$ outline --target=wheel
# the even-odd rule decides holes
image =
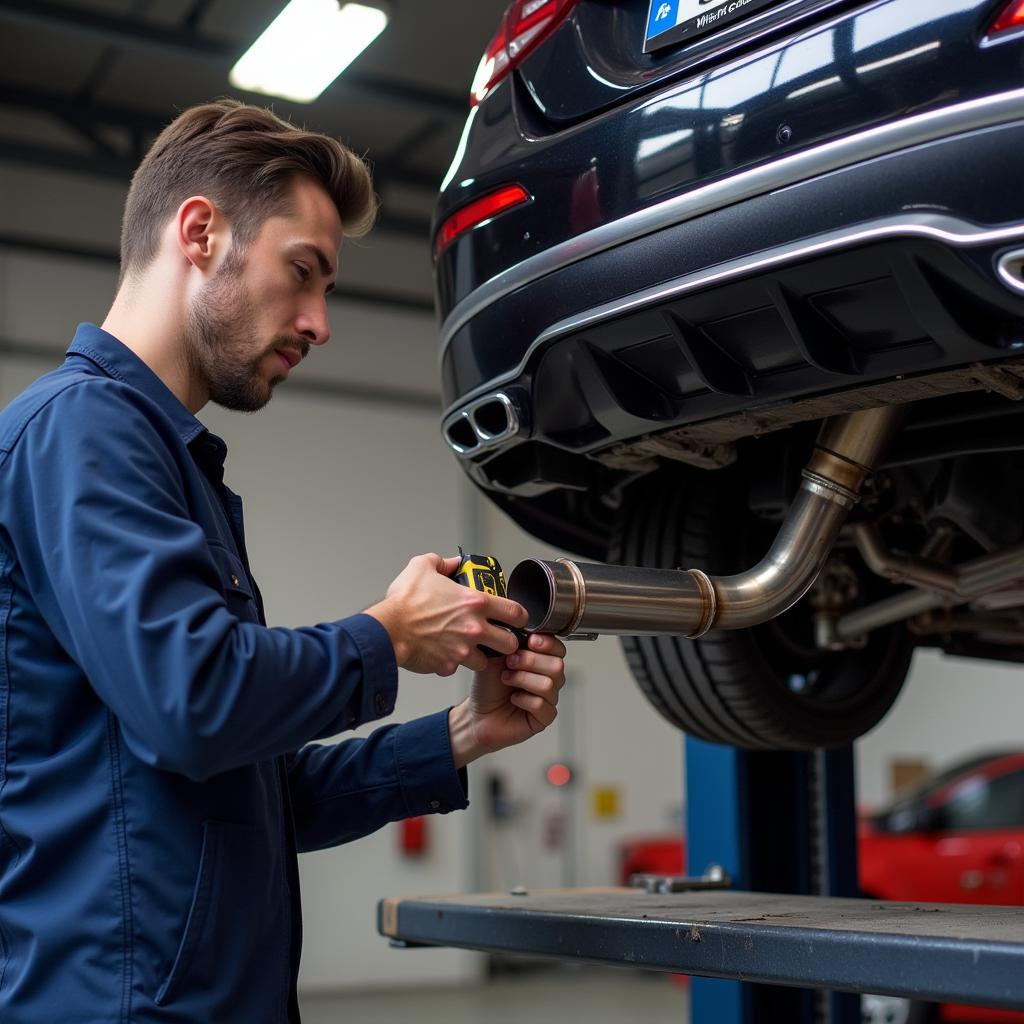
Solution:
[[[696,641],[677,636],[622,638],[628,664],[640,687],[659,713],[685,732],[707,740],[750,749],[810,749],[844,745],[873,727],[889,709],[899,692],[909,668],[914,643],[901,624],[871,632],[864,648],[832,652],[815,647],[811,609],[806,598],[779,618],[749,630],[712,631]],[[749,569],[766,553],[778,525],[764,522],[748,510],[745,480],[738,466],[726,470],[698,473],[661,472],[641,480],[627,491],[617,539],[609,555],[621,564],[669,568],[699,568],[711,574],[725,575]],[[873,578],[862,581],[866,588],[878,586]]]

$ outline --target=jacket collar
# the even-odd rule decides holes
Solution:
[[[92,324],[84,323],[79,325],[67,353],[69,357],[80,356],[89,360],[104,374],[134,387],[159,406],[174,424],[184,443],[189,444],[208,430],[179,400],[139,357],[111,334]]]

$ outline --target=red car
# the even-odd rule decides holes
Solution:
[[[1024,751],[976,757],[954,766],[877,814],[860,822],[860,885],[865,894],[879,899],[1024,905]]]
[[[859,872],[861,889],[865,897],[900,901],[1024,905],[1024,751],[987,753],[959,762],[879,812],[861,820],[859,834]],[[1024,1014],[955,1006],[933,1007],[888,997],[864,996],[863,1017],[865,1024],[914,1024],[931,1020],[1024,1023]],[[634,872],[677,874],[683,871],[684,849],[682,838],[661,836],[624,843],[620,849],[620,877],[624,885]]]

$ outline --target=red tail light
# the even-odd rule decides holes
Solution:
[[[491,89],[506,76],[556,28],[564,21],[577,0],[514,0],[505,13],[498,29],[482,57],[471,87],[471,105],[477,105]]]
[[[1024,0],[1015,0],[1004,8],[997,18],[992,24],[989,30],[989,35],[1013,29],[1019,29],[1024,28]]]
[[[511,183],[473,201],[450,215],[442,224],[436,235],[434,249],[435,261],[444,250],[462,234],[501,213],[530,200],[530,194],[520,185]]]

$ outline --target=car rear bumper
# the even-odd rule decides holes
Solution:
[[[781,402],[1023,354],[1024,293],[1002,257],[1024,246],[1024,199],[1016,155],[1024,150],[1024,89],[929,112],[764,165],[605,225],[520,263],[476,289],[451,311],[443,325],[442,370],[446,429],[467,407],[500,390],[512,397],[517,411],[514,433],[459,455],[478,463],[527,440],[575,453],[592,453],[626,439]]]
[[[649,235],[711,214],[740,202],[809,181],[836,171],[848,170],[878,158],[905,153],[925,144],[948,141],[985,128],[1010,126],[1024,120],[1024,89],[1016,89],[945,107],[886,124],[782,158],[680,194],[583,232],[525,259],[476,286],[444,316],[441,332],[442,360],[453,340],[473,318],[502,298],[546,276]],[[837,204],[838,221],[848,224],[854,209],[845,202]],[[664,265],[654,265],[650,276],[664,278]],[[929,200],[915,196],[914,207],[928,208]],[[783,234],[795,241],[802,236],[791,229]],[[950,209],[942,203],[933,206],[937,210]],[[952,154],[943,153],[939,159],[948,160]],[[849,194],[850,204],[860,198]]]
[[[529,59],[529,75],[513,74],[472,111],[438,202],[438,223],[460,207],[511,181],[522,185],[535,201],[478,226],[450,246],[437,263],[436,284],[442,320],[450,320],[456,306],[464,314],[479,291],[523,266],[551,266],[549,256],[578,241],[589,247],[611,225],[631,225],[642,231],[680,204],[686,208],[696,199],[740,199],[739,185],[749,186],[748,195],[915,142],[983,126],[968,115],[970,102],[979,100],[995,119],[1010,119],[992,108],[1000,93],[1021,83],[1024,32],[1009,33],[993,42],[983,34],[1000,0],[881,0],[822,4],[822,24],[783,27],[750,49],[707,56],[699,67],[688,66],[684,51],[674,72],[647,66],[629,44],[640,28],[603,22],[612,6],[601,0],[578,7],[592,16],[576,27],[570,20],[557,35],[579,40],[582,51],[568,65],[551,62],[562,53],[557,37]],[[544,67],[559,95],[612,74],[596,57],[609,33],[623,61],[632,53],[637,78],[621,81],[613,74],[606,87],[618,102],[577,123],[553,122],[551,105],[539,92]]]

